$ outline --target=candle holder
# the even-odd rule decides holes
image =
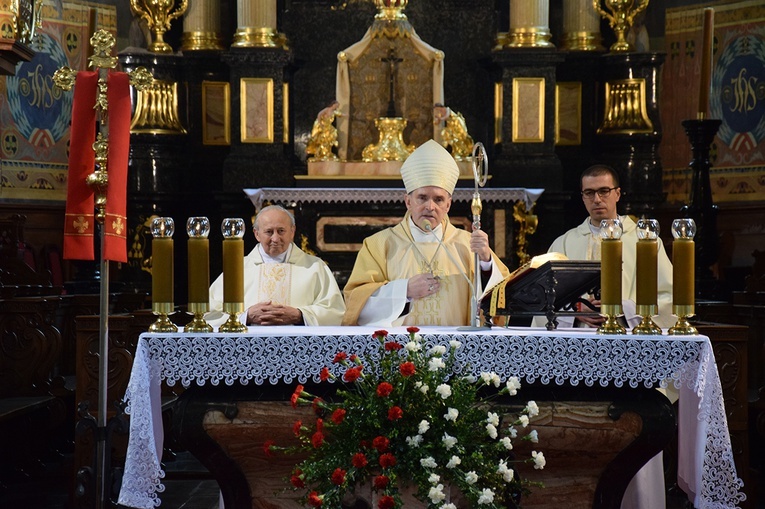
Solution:
[[[152,312],[158,316],[157,320],[149,327],[149,332],[178,332],[177,326],[170,321],[168,315],[174,311],[173,292],[173,248],[174,220],[169,217],[158,217],[153,219],[151,226],[152,240]]]
[[[208,237],[210,230],[210,223],[208,217],[189,217],[186,224],[188,236],[188,291],[189,297],[188,310],[193,316],[192,321],[185,326],[184,332],[191,333],[204,333],[213,332],[213,327],[204,320],[204,315],[209,309],[209,244]]]
[[[623,314],[621,299],[622,246],[621,238],[623,231],[622,222],[618,219],[602,220],[600,225],[601,245],[601,307],[600,314],[605,317],[605,321],[597,330],[597,334],[626,334],[626,330],[616,319]]]
[[[673,312],[678,318],[676,324],[668,330],[668,335],[693,335],[698,334],[698,330],[689,323],[688,318],[694,316],[695,312],[694,306],[695,292],[695,246],[694,237],[696,233],[696,225],[694,220],[690,218],[674,219],[672,226],[672,234],[674,238],[673,247]]]
[[[638,335],[660,335],[663,330],[652,320],[652,316],[657,315],[657,267],[658,241],[660,228],[657,219],[640,219],[637,223],[636,268],[637,289],[636,304],[636,313],[643,318],[640,323],[632,329],[632,333]]]
[[[227,321],[219,327],[219,332],[245,332],[248,328],[239,321],[238,317],[244,310],[243,268],[244,263],[243,238],[245,230],[244,220],[240,218],[225,218],[222,223],[221,227],[223,238],[223,289],[224,293],[223,306],[223,312],[229,315]]]

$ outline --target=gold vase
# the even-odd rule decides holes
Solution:
[[[403,139],[403,131],[407,124],[405,119],[398,117],[380,117],[375,120],[375,124],[379,132],[379,140],[377,144],[371,144],[364,148],[362,152],[362,158],[364,162],[399,161],[405,161],[415,148],[414,145],[406,145]]]
[[[188,0],[179,0],[176,7],[176,0],[130,0],[130,6],[133,13],[146,21],[153,36],[153,40],[148,47],[148,51],[156,53],[172,53],[173,49],[163,38],[165,32],[169,30],[171,21],[181,16],[185,13],[188,6]]]
[[[650,0],[593,0],[593,5],[595,9],[603,18],[607,20],[614,31],[618,40],[610,47],[610,51],[617,53],[634,51],[635,49],[626,39],[626,34],[633,23],[636,15],[645,10]],[[601,6],[601,2],[605,2],[604,3],[609,12],[606,12]]]

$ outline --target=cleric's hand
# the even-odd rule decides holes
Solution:
[[[407,288],[407,298],[412,299],[417,299],[429,296],[434,294],[439,290],[440,286],[439,278],[431,273],[425,273],[423,274],[419,274],[408,279]]]
[[[247,325],[282,325],[299,324],[303,322],[302,314],[299,309],[289,306],[278,304],[272,304],[271,301],[266,301],[251,306],[247,311]]]
[[[605,317],[601,316],[577,316],[575,319],[591,327],[597,328],[605,322]],[[589,301],[595,308],[599,308],[601,304],[601,300],[590,298]],[[589,311],[589,309],[586,310]]]
[[[471,252],[478,254],[481,261],[485,261],[486,262],[491,260],[491,250],[489,246],[489,239],[487,234],[482,230],[478,229],[471,232],[470,247]]]

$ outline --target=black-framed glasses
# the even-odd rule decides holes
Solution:
[[[605,188],[600,188],[596,190],[590,189],[586,189],[581,191],[581,195],[586,199],[593,200],[596,193],[602,199],[607,198],[613,190],[617,189],[617,187],[608,188],[604,187]]]

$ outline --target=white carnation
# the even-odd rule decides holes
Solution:
[[[532,457],[534,461],[534,468],[537,469],[543,469],[546,463],[545,457],[544,456],[542,452],[532,451]]]
[[[526,408],[529,418],[533,418],[539,414],[539,408],[535,401],[529,401]]]
[[[520,423],[523,428],[527,427],[529,423],[529,417],[526,415],[521,415],[519,418]]]
[[[487,415],[487,422],[495,426],[499,426],[499,417],[497,413],[492,412],[488,412]]]
[[[498,441],[508,450],[512,450],[513,449],[513,445],[511,439],[508,437],[504,437]]]
[[[418,428],[418,433],[420,434],[424,434],[430,428],[430,424],[428,420],[423,420],[419,423]]]
[[[438,485],[430,488],[428,496],[433,504],[436,504],[446,499],[446,495],[443,491],[443,483]]]
[[[436,392],[440,395],[442,399],[447,399],[450,395],[451,397],[452,391],[451,386],[447,384],[440,384],[440,385],[436,387]]]
[[[478,500],[478,505],[483,505],[492,504],[494,500],[494,495],[493,491],[485,487],[482,491],[480,496]]]
[[[433,346],[429,351],[430,356],[431,355],[435,355],[439,356],[443,355],[446,351],[446,347],[442,345],[435,345],[437,346]]]
[[[470,485],[475,484],[478,480],[478,476],[475,471],[470,471],[465,474],[465,482]]]
[[[454,455],[450,458],[450,459],[445,468],[452,469],[461,464],[461,460],[458,456]]]
[[[453,349],[457,349],[461,347],[461,342],[457,340],[451,340],[449,343],[451,348]]]
[[[429,364],[429,371],[437,371],[437,370],[445,368],[445,364],[443,360],[439,357],[432,357],[429,361],[428,366]]]
[[[427,468],[436,468],[437,464],[433,457],[425,457],[427,458],[422,458],[420,461],[421,466]]]
[[[419,447],[423,440],[423,437],[420,435],[417,435],[413,436],[407,436],[405,440],[410,447]]]
[[[528,439],[533,443],[538,443],[539,441],[538,434],[537,430],[532,430],[528,435],[529,438]]]
[[[456,421],[457,417],[459,416],[459,412],[458,409],[452,408],[448,408],[447,412],[448,413],[444,414],[444,419],[448,421]]]
[[[444,433],[444,434],[442,438],[442,442],[447,450],[451,449],[457,442],[458,441],[456,437],[450,436],[448,433]]]

